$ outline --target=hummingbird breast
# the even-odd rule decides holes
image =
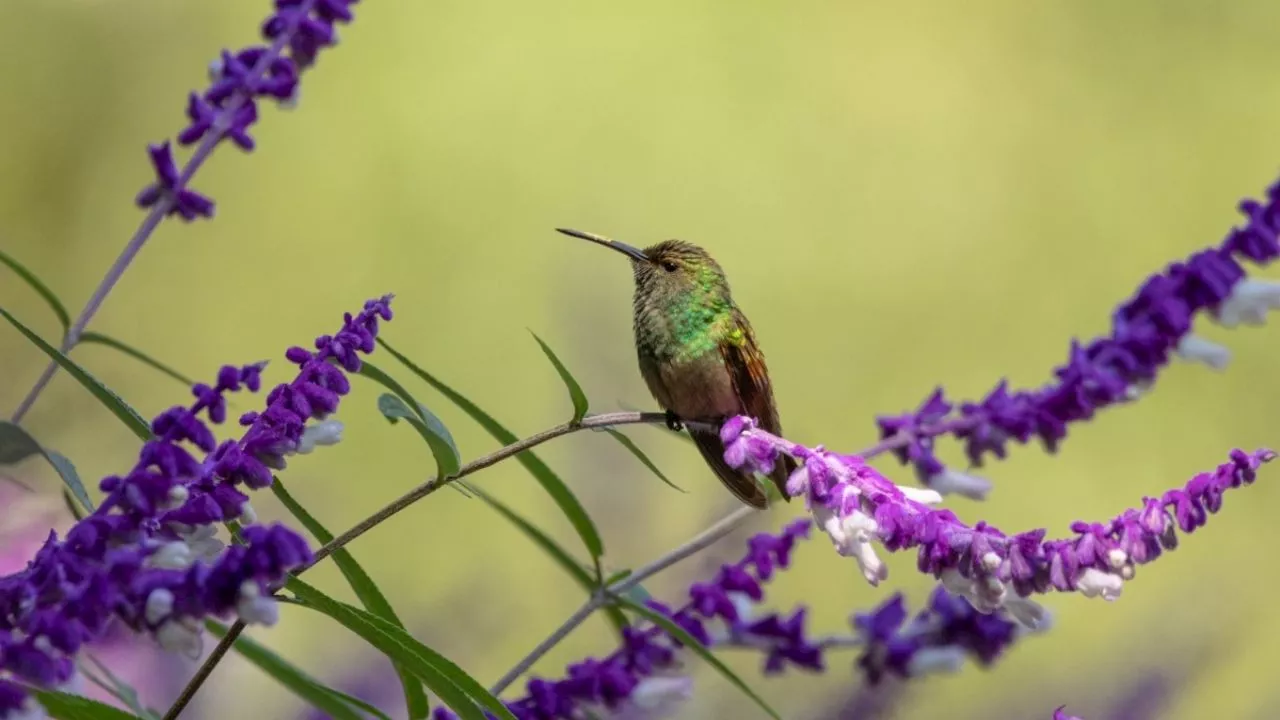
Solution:
[[[719,346],[732,320],[731,315],[716,312],[713,308],[694,308],[673,312],[665,312],[649,308],[635,315],[635,337],[639,368],[649,390],[659,405],[686,420],[722,418],[742,412],[742,405],[735,392]]]

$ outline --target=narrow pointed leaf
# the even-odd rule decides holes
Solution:
[[[34,690],[30,693],[48,710],[48,717],[54,720],[139,720],[139,716],[89,698],[50,690]]]
[[[81,334],[79,342],[98,344],[114,349],[152,368],[189,387],[195,385],[195,381],[166,364],[121,341],[114,338],[97,332],[88,331]]]
[[[296,578],[290,578],[285,586],[308,607],[327,615],[358,635],[392,659],[409,668],[456,713],[466,720],[485,720],[481,706],[504,720],[515,720],[514,716],[506,706],[460,668],[415,639],[402,629],[372,614],[331,598]]]
[[[568,391],[574,410],[571,423],[576,424],[580,422],[587,413],[589,409],[588,399],[580,385],[554,352],[537,334],[530,331],[546,356],[560,376]]]
[[[63,487],[62,494],[64,505],[77,523],[85,518],[87,514],[84,508],[82,508],[69,490]]]
[[[461,464],[456,446],[451,435],[443,425],[431,415],[436,427],[432,427],[425,418],[394,395],[384,393],[377,399],[379,411],[392,423],[404,420],[414,427],[429,445],[438,467],[438,477],[443,479],[457,474]]]
[[[369,575],[354,558],[346,547],[333,550],[331,557],[360,601],[368,611],[385,619],[398,627],[404,627],[390,604]],[[335,538],[325,527],[290,495],[282,482],[277,477],[271,485],[273,493],[299,522],[322,544],[327,544]],[[427,717],[430,710],[421,682],[400,664],[395,663],[395,670],[400,677],[410,718],[416,720]]]
[[[721,674],[757,704],[763,711],[776,720],[782,720],[780,716],[740,678],[707,648],[667,616],[626,597],[614,596],[615,600],[634,612],[660,627],[670,635],[678,640],[686,647],[710,664]]]
[[[576,530],[593,559],[597,559],[604,554],[603,543],[596,527],[580,503],[561,479],[533,452],[527,451],[517,455],[516,459],[529,471],[556,503]],[[471,401],[418,366],[381,339],[377,339],[379,343],[409,369],[468,414],[492,436],[505,446],[519,440],[515,435]]]
[[[688,493],[686,491],[675,484],[664,475],[661,471],[633,441],[626,435],[614,428],[604,428],[605,432],[614,438],[627,449],[644,465],[662,481],[673,489],[683,493]]]
[[[15,259],[2,251],[0,251],[0,261],[6,265],[43,298],[57,317],[65,334],[70,327],[71,320],[66,308],[52,290]]]
[[[144,707],[135,689],[116,675],[92,653],[84,653],[104,677],[100,679],[81,664],[80,669],[83,674],[113,696],[119,700],[131,711],[141,717],[151,720],[156,720],[160,715],[153,710]]]
[[[149,424],[131,407],[116,394],[56,348],[50,345],[1,307],[0,314],[25,336],[29,340],[65,370],[92,394],[142,440],[148,440],[152,437]]]
[[[334,720],[364,720],[337,693],[264,646],[242,634],[236,640],[233,646],[237,652],[303,700],[326,713]],[[211,620],[205,623],[206,628],[217,637],[224,637],[227,631],[226,626]]]
[[[581,565],[562,547],[532,523],[498,500],[477,488],[472,490],[478,497],[514,525],[539,547],[543,550],[576,582],[591,596],[598,590],[598,585],[590,572]],[[606,606],[605,610],[610,620],[620,632],[630,624],[623,613],[615,607]]]
[[[71,461],[61,454],[45,449],[19,425],[6,421],[0,421],[0,464],[7,465],[14,464],[33,455],[40,455],[53,467],[63,481],[67,489],[85,510],[93,512],[94,506]]]

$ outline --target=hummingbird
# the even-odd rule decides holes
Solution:
[[[679,240],[667,240],[642,249],[588,232],[557,227],[558,232],[610,248],[630,258],[634,277],[633,323],[639,370],[652,396],[666,412],[667,426],[680,431],[685,420],[719,424],[735,415],[755,417],[762,429],[780,435],[781,428],[766,363],[748,320],[732,298],[726,276],[718,263],[701,247]],[[717,432],[689,428],[690,435],[707,464],[730,492],[742,502],[756,508],[766,508],[769,499],[750,474],[733,469],[724,461],[724,448]],[[769,477],[788,502],[785,486],[788,475],[796,467],[793,458],[783,456]]]

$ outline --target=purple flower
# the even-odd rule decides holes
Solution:
[[[282,526],[247,525],[241,534],[242,543],[226,548],[216,536],[216,524],[240,518],[252,521],[246,495],[236,490],[237,483],[268,485],[272,479],[258,452],[288,453],[302,444],[333,441],[335,420],[319,423],[321,438],[308,438],[307,421],[331,413],[350,385],[330,360],[358,370],[360,353],[372,350],[379,319],[390,319],[389,296],[367,302],[362,313],[347,316],[338,335],[318,338],[318,353],[289,352],[301,367],[297,379],[272,391],[266,411],[243,422],[249,427],[243,438],[218,445],[203,416],[216,424],[226,419],[225,393],[260,387],[262,364],[222,368],[214,385],[196,384],[192,406],[166,409],[151,422],[152,438],[143,444],[135,467],[126,475],[106,477],[99,485],[107,497],[93,513],[73,526],[61,542],[53,531],[23,569],[0,578],[0,715],[14,707],[12,679],[47,687],[63,687],[74,678],[74,658],[84,644],[102,637],[116,621],[135,631],[152,635],[163,648],[199,655],[204,618],[234,616],[249,623],[274,624],[278,608],[270,595],[292,569],[311,562],[312,554],[302,537]],[[333,392],[332,401],[313,402],[301,416],[293,394],[315,397]]]
[[[1082,718],[1070,714],[1065,711],[1065,704],[1055,709],[1051,720],[1083,720]]]
[[[212,218],[214,211],[214,203],[210,198],[195,191],[187,189],[174,162],[169,141],[156,145],[150,145],[148,149],[152,165],[157,177],[156,181],[142,189],[137,196],[135,202],[139,207],[148,208],[164,202],[167,208],[166,215],[178,214],[184,221],[190,221],[199,217]]]
[[[796,459],[799,466],[787,485],[802,494],[817,523],[830,537],[840,554],[856,558],[866,579],[874,585],[885,578],[887,571],[873,549],[873,540],[892,550],[917,549],[919,570],[939,578],[946,589],[965,598],[980,612],[989,613],[1003,607],[1029,627],[1038,625],[1044,612],[1026,597],[1054,590],[1113,600],[1119,596],[1124,581],[1133,577],[1136,566],[1153,560],[1176,543],[1175,526],[1190,534],[1221,508],[1225,491],[1253,483],[1259,466],[1275,458],[1275,452],[1265,449],[1250,453],[1233,449],[1228,461],[1209,473],[1200,473],[1181,488],[1170,489],[1160,500],[1145,498],[1141,509],[1129,509],[1106,523],[1075,522],[1071,527],[1074,537],[1046,540],[1044,529],[1009,535],[983,522],[971,527],[959,521],[952,512],[930,507],[942,499],[936,492],[894,485],[859,458],[799,446],[761,430],[748,421],[741,434],[769,444],[771,463],[784,453]],[[815,483],[812,464],[825,466],[824,476],[836,481]],[[977,628],[973,648],[986,642]]]
[[[189,124],[176,135],[181,145],[201,144],[181,173],[175,165],[168,142],[151,146],[150,151],[158,181],[140,191],[136,201],[142,208],[161,207],[165,215],[176,214],[188,221],[201,217],[213,217],[214,203],[210,198],[185,188],[186,182],[219,141],[228,138],[244,151],[251,151],[257,146],[249,131],[258,119],[258,99],[266,98],[287,103],[295,102],[300,71],[312,65],[320,49],[336,44],[337,36],[333,25],[352,21],[351,7],[357,0],[275,0],[276,11],[263,25],[262,32],[269,45],[248,47],[237,52],[224,51],[211,68],[212,83],[204,93],[190,93],[186,113]]]
[[[1054,370],[1054,380],[1035,390],[1011,390],[1003,380],[981,401],[954,404],[946,399],[941,388],[935,390],[915,412],[876,418],[882,438],[906,438],[907,442],[894,451],[901,462],[911,464],[924,484],[944,492],[958,489],[982,490],[957,477],[944,480],[946,470],[934,453],[934,437],[950,434],[963,442],[969,462],[978,468],[989,455],[1004,459],[1008,441],[1024,444],[1037,437],[1050,453],[1055,451],[1073,423],[1089,420],[1099,410],[1135,399],[1153,384],[1159,372],[1175,354],[1221,369],[1229,359],[1229,351],[1191,333],[1194,317],[1205,311],[1220,325],[1261,324],[1268,310],[1280,309],[1280,283],[1246,278],[1243,261],[1265,266],[1280,256],[1280,182],[1269,186],[1265,204],[1246,199],[1239,205],[1248,222],[1232,230],[1222,243],[1172,264],[1143,283],[1135,295],[1114,310],[1110,335],[1084,343],[1073,341],[1066,364]]]

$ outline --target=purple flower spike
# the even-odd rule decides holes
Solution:
[[[158,145],[151,145],[148,150],[157,178],[156,182],[143,189],[136,197],[136,204],[143,208],[150,208],[162,202],[167,203],[166,215],[178,214],[184,221],[191,221],[198,217],[212,218],[214,211],[214,203],[210,198],[181,186],[180,174],[173,160],[170,145],[167,141]]]
[[[1065,711],[1065,704],[1055,709],[1051,720],[1083,720],[1083,718],[1070,714]]]
[[[1071,527],[1074,537],[1046,541],[1044,529],[1009,535],[983,522],[971,527],[959,521],[952,512],[931,507],[942,499],[937,492],[894,485],[858,457],[805,448],[753,427],[744,429],[735,442],[766,442],[805,465],[793,475],[794,486],[841,555],[855,558],[869,583],[880,583],[888,572],[872,546],[876,541],[891,551],[917,549],[919,569],[940,579],[949,592],[963,596],[979,611],[987,614],[1003,607],[1024,624],[1035,628],[1043,621],[1043,610],[1027,597],[1054,590],[1113,600],[1119,597],[1124,582],[1133,578],[1136,566],[1153,560],[1176,543],[1174,526],[1190,534],[1221,508],[1225,491],[1253,483],[1259,467],[1277,456],[1272,450],[1232,451],[1228,462],[1164,494],[1160,501],[1146,497],[1140,509],[1127,510],[1106,523],[1075,522]]]
[[[114,621],[137,632],[150,634],[162,647],[196,656],[201,652],[203,619],[217,617],[270,625],[277,619],[277,605],[270,592],[294,569],[313,561],[305,540],[287,527],[254,525],[247,497],[235,487],[239,482],[257,488],[271,484],[272,474],[248,448],[279,447],[289,451],[337,441],[336,420],[306,425],[322,408],[331,412],[349,387],[330,349],[301,359],[299,376],[292,384],[277,386],[267,410],[254,416],[243,439],[217,443],[210,425],[226,421],[226,393],[260,388],[263,364],[221,367],[214,383],[193,386],[193,404],[166,409],[151,422],[152,438],[144,443],[134,467],[125,475],[106,477],[99,485],[107,496],[94,512],[73,526],[61,542],[53,532],[25,569],[0,579],[0,717],[43,717],[40,707],[12,680],[50,688],[64,687],[73,677],[75,656],[84,644],[101,638]],[[390,318],[389,296],[368,302],[361,314],[347,316],[336,340],[356,350],[343,350],[342,363],[359,365],[353,353],[371,349],[379,320]],[[237,519],[245,521],[241,543],[227,548],[217,536],[217,524]],[[303,418],[285,406],[291,387],[309,395],[312,412]],[[316,400],[322,394],[310,385],[335,395],[332,403]]]
[[[320,49],[336,44],[335,23],[351,22],[353,0],[275,0],[276,11],[263,25],[263,35],[270,46],[252,46],[236,52],[223,51],[219,60],[211,66],[211,85],[205,92],[189,94],[186,111],[189,124],[178,133],[177,140],[183,146],[200,145],[181,173],[175,164],[168,143],[151,146],[150,153],[158,180],[137,195],[137,204],[142,208],[162,207],[165,215],[177,214],[187,221],[200,217],[213,217],[213,200],[185,188],[186,181],[204,161],[217,143],[228,138],[244,151],[252,151],[257,144],[249,132],[258,120],[258,100],[265,98],[291,104],[296,100],[300,70],[312,66]]]
[[[1191,333],[1196,315],[1207,314],[1219,325],[1262,324],[1268,311],[1280,309],[1280,282],[1248,278],[1242,263],[1247,261],[1263,267],[1280,257],[1280,182],[1268,187],[1265,202],[1246,200],[1239,205],[1248,222],[1232,230],[1220,244],[1172,264],[1142,283],[1135,295],[1114,310],[1110,335],[1085,342],[1073,341],[1065,364],[1053,371],[1054,380],[1037,389],[1011,390],[1003,380],[981,401],[951,404],[937,388],[914,413],[876,418],[882,439],[906,440],[893,451],[901,462],[912,465],[923,483],[942,492],[975,487],[967,483],[934,482],[945,470],[933,451],[935,437],[949,434],[962,442],[970,464],[978,468],[990,455],[1003,460],[1008,442],[1024,444],[1037,437],[1049,452],[1055,452],[1073,424],[1090,420],[1099,410],[1133,401],[1151,387],[1161,370],[1175,355],[1222,369],[1231,358],[1228,350]]]

